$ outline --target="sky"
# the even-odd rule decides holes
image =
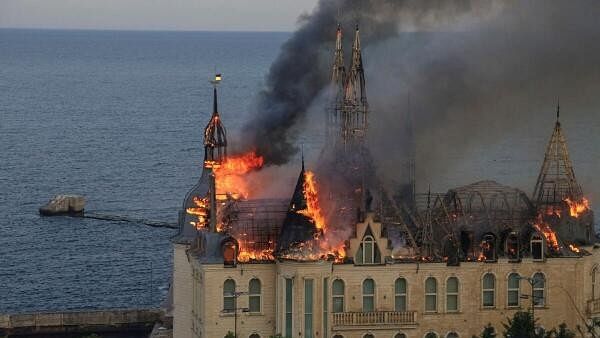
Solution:
[[[292,31],[296,29],[298,18],[301,14],[312,11],[318,0],[113,0],[0,0],[0,27],[7,28],[92,29],[157,30],[201,30],[224,31]]]

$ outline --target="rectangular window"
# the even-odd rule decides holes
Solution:
[[[313,284],[314,284],[312,279],[306,279],[304,282],[304,337],[309,338],[313,338]]]
[[[426,309],[424,309],[428,312],[433,312],[437,311],[437,296],[434,294],[429,294],[431,295],[426,295]]]
[[[459,283],[457,277],[452,277],[447,280],[446,285],[446,312],[457,312],[458,310]]]
[[[509,276],[508,280],[508,284],[507,305],[510,307],[515,307],[519,306],[520,299],[520,282],[519,278],[517,274],[514,273]]]
[[[285,337],[293,337],[292,326],[293,310],[292,312],[293,306],[293,280],[287,277],[285,280]]]
[[[323,295],[322,299],[323,305],[323,338],[327,338],[328,336],[328,299],[329,301],[328,292],[328,278],[324,278],[323,285]]]

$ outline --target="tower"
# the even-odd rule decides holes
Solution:
[[[346,80],[344,95],[344,107],[342,115],[342,128],[341,133],[344,144],[362,145],[365,141],[368,124],[368,104],[366,94],[365,80],[360,39],[359,29],[357,24],[355,34],[355,38],[352,47],[352,61],[350,70]]]
[[[533,194],[533,200],[538,207],[545,205],[556,205],[567,199],[580,202],[583,198],[582,190],[576,179],[571,161],[568,153],[566,141],[562,131],[560,120],[560,104],[557,105],[556,120],[554,130],[546,149],[544,159]]]
[[[344,105],[344,90],[346,79],[346,74],[344,61],[343,42],[343,35],[341,25],[338,24],[336,32],[336,37],[334,57],[332,68],[331,81],[332,91],[332,98],[330,103],[330,107],[327,112],[326,131],[326,145],[335,145],[339,143],[340,129],[340,117],[341,117]]]

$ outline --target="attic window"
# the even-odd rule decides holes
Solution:
[[[379,264],[381,260],[381,256],[376,242],[373,236],[369,234],[364,236],[356,255],[356,264]]]
[[[234,241],[228,241],[223,244],[223,253],[224,265],[227,266],[235,266],[236,264],[237,251],[237,247]]]
[[[492,234],[487,234],[483,236],[483,241],[482,239],[481,247],[482,253],[485,258],[485,261],[491,262],[496,261],[496,237]]]
[[[534,261],[535,260],[543,260],[544,258],[544,240],[540,235],[536,233],[531,238],[530,245],[531,255]]]
[[[519,247],[519,241],[516,232],[511,232],[508,236],[505,243],[505,253],[509,260],[514,261],[521,259],[520,258]]]

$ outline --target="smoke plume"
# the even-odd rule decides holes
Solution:
[[[552,130],[556,100],[560,96],[562,117],[571,149],[584,146],[588,137],[580,133],[600,132],[596,112],[600,106],[600,67],[598,63],[600,59],[600,8],[595,1],[499,1],[339,0],[322,0],[312,13],[301,18],[300,27],[283,46],[266,79],[266,87],[258,95],[255,116],[245,129],[251,145],[264,156],[267,164],[278,165],[285,163],[297,152],[295,142],[301,129],[320,124],[323,120],[307,121],[307,111],[323,111],[324,107],[312,107],[328,85],[332,60],[336,24],[341,23],[345,32],[346,60],[348,67],[354,24],[360,25],[367,84],[367,94],[371,109],[369,137],[370,148],[381,172],[389,177],[401,176],[401,166],[407,155],[406,121],[409,110],[413,121],[417,147],[418,180],[434,184],[432,188],[446,188],[436,184],[435,179],[450,181],[447,173],[456,168],[465,172],[464,183],[497,174],[504,175],[521,174],[523,181],[515,182],[528,190],[532,187],[543,158],[543,150]],[[490,172],[487,161],[478,171],[464,162],[465,158],[480,159],[487,157],[499,144],[511,151],[499,151],[503,160],[523,163],[508,166],[508,173]],[[598,158],[573,153],[575,168],[585,189],[592,176],[581,167],[599,164]],[[515,144],[512,139],[529,139],[531,144]],[[599,193],[600,184],[592,188]],[[585,149],[593,152],[593,146]]]

